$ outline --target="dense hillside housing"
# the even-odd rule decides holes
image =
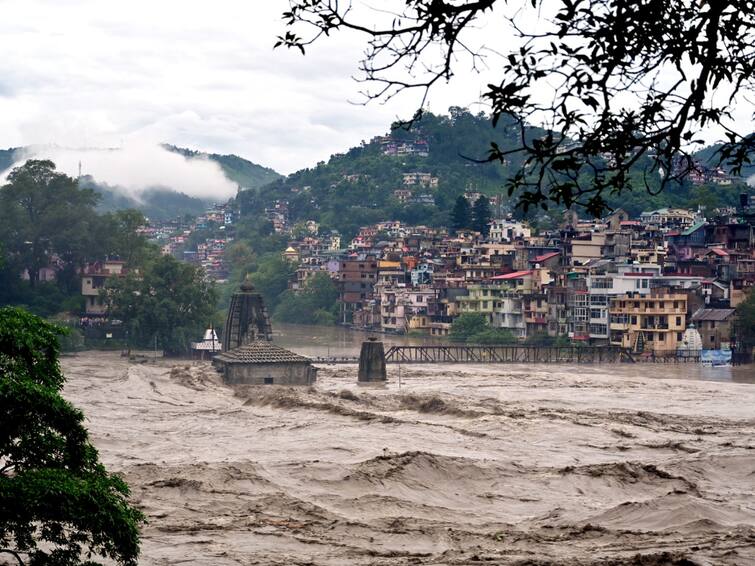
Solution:
[[[360,328],[393,333],[421,333],[446,336],[457,316],[467,313],[480,314],[491,328],[506,330],[521,340],[544,335],[590,345],[618,345],[642,355],[674,356],[682,344],[689,344],[687,330],[699,331],[705,349],[729,348],[737,342],[732,333],[733,308],[755,284],[755,231],[746,216],[708,221],[700,212],[681,209],[657,209],[632,218],[621,209],[601,220],[583,221],[570,213],[559,229],[538,233],[525,223],[506,218],[493,218],[488,235],[466,230],[451,234],[445,230],[393,221],[363,227],[340,253],[327,246],[325,235],[321,247],[294,240],[289,243],[301,255],[299,272],[291,287],[300,289],[303,272],[326,270],[338,285],[342,322]]]

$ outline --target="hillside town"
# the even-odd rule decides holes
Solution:
[[[645,356],[678,358],[700,350],[727,351],[737,349],[733,323],[736,306],[744,301],[755,280],[755,196],[742,193],[739,206],[710,211],[667,208],[645,211],[633,218],[621,208],[600,219],[583,220],[573,211],[566,212],[558,229],[538,230],[508,214],[501,214],[500,197],[489,198],[493,213],[485,232],[413,225],[398,221],[386,221],[363,227],[349,241],[335,230],[321,230],[317,220],[291,222],[287,201],[278,199],[263,211],[273,233],[289,240],[280,257],[291,265],[290,293],[303,293],[309,280],[321,272],[328,275],[338,290],[338,323],[356,329],[382,333],[421,335],[446,339],[459,315],[479,314],[491,329],[505,331],[522,343],[555,337],[572,345],[617,346]],[[201,267],[209,280],[225,284],[233,267],[226,259],[225,249],[234,239],[238,213],[232,202],[215,205],[198,217],[151,223],[139,229],[141,234],[160,247],[162,253]],[[88,265],[81,275],[87,325],[107,315],[100,291],[108,277],[122,275],[124,262],[114,260]],[[406,174],[405,186],[429,186],[435,179],[427,173]],[[484,195],[469,190],[463,195],[472,205]]]
[[[470,230],[449,234],[447,230],[388,221],[365,227],[341,249],[333,245],[333,235],[313,233],[292,241],[283,256],[298,266],[289,287],[299,291],[313,275],[326,271],[339,288],[340,322],[360,329],[401,334],[449,335],[454,320],[463,313],[480,313],[492,328],[508,330],[521,341],[536,335],[566,336],[574,343],[621,346],[639,352],[676,356],[679,350],[728,350],[733,346],[732,323],[735,308],[755,281],[755,232],[752,224],[755,200],[743,194],[739,210],[721,210],[709,218],[690,210],[667,208],[644,212],[634,219],[620,209],[599,220],[580,220],[575,213],[566,213],[561,229],[537,233],[524,223],[507,218],[491,220],[487,237]]]

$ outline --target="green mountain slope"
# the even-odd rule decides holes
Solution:
[[[0,150],[0,173],[4,172],[12,166],[15,161],[15,155],[19,148],[9,148],[4,150]]]
[[[272,169],[257,164],[235,155],[209,154],[185,148],[164,144],[163,147],[168,150],[182,155],[188,159],[209,159],[218,163],[227,177],[243,189],[255,189],[281,178],[281,175]]]
[[[521,164],[515,153],[506,164],[474,162],[485,157],[492,141],[504,150],[518,147],[519,127],[502,121],[494,129],[485,113],[473,114],[464,109],[451,108],[449,115],[426,114],[411,131],[398,129],[330,158],[313,168],[304,169],[273,182],[260,191],[243,191],[238,198],[243,214],[258,217],[273,200],[287,200],[290,222],[312,219],[319,221],[323,229],[337,229],[349,238],[360,226],[384,220],[397,220],[441,226],[448,224],[448,215],[456,198],[466,191],[479,191],[490,196],[501,195],[501,205],[493,213],[502,214],[509,212],[520,218],[526,216],[516,205],[516,195],[510,199],[505,193],[505,182]],[[645,188],[642,172],[639,167],[634,176],[634,189],[621,195],[607,195],[612,208],[622,207],[631,214],[666,206],[683,207],[734,205],[744,185],[736,183],[729,186],[678,184],[657,195],[650,194]],[[429,173],[438,180],[435,187],[404,186],[404,175],[413,172]],[[552,225],[560,218],[560,211],[553,210],[546,213],[538,210],[529,212],[527,218]],[[401,202],[396,189],[411,191],[410,202]],[[532,128],[526,133],[529,138],[543,136],[544,130]],[[653,190],[660,186],[660,176],[647,180]]]
[[[695,155],[696,159],[704,165],[710,167],[715,167],[718,162],[718,157],[717,152],[722,146],[722,144],[715,144],[698,151]],[[741,176],[746,178],[755,175],[755,164],[743,166],[741,173]],[[755,162],[755,155],[751,155],[750,158]]]
[[[149,218],[153,220],[165,220],[188,214],[195,215],[204,212],[211,203],[202,199],[192,197],[171,189],[159,187],[151,188],[141,192],[138,199],[132,196],[120,187],[98,182],[89,176],[83,176],[79,182],[81,187],[92,189],[101,196],[96,210],[106,212],[130,208],[140,209]]]
[[[213,201],[188,196],[180,191],[180,187],[154,187],[142,192],[138,199],[121,187],[109,184],[106,179],[97,180],[85,175],[81,181],[83,186],[94,189],[101,197],[98,209],[104,212],[127,208],[138,208],[151,218],[160,220],[188,214],[195,215],[204,211]],[[163,147],[188,159],[209,159],[217,162],[228,179],[245,189],[257,189],[282,177],[272,169],[258,165],[235,155],[209,154],[193,150],[165,145]],[[17,159],[17,153],[21,148],[10,148],[5,150],[0,150],[0,172],[9,169]]]

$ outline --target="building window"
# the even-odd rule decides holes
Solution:
[[[682,318],[679,316],[677,316],[676,319],[676,324],[677,326],[681,326],[682,324]]]
[[[715,342],[715,337],[714,335],[710,335],[710,341],[711,343]]]

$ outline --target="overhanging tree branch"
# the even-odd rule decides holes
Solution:
[[[520,145],[513,152],[521,156],[521,168],[510,178],[508,190],[517,193],[523,206],[578,205],[597,215],[606,208],[606,197],[634,189],[632,174],[638,170],[646,191],[657,184],[660,190],[685,178],[694,168],[693,151],[702,145],[697,134],[706,127],[720,130],[725,136],[716,161],[738,174],[751,160],[755,138],[735,131],[731,106],[743,101],[755,84],[755,2],[746,0],[709,0],[703,3],[686,0],[561,0],[548,20],[539,19],[536,32],[526,31],[521,8],[509,19],[517,44],[501,57],[500,79],[485,92],[494,125],[504,116],[520,129]],[[292,0],[283,18],[288,30],[276,44],[304,51],[312,42],[344,28],[367,36],[367,49],[360,66],[360,81],[378,88],[365,92],[366,101],[389,99],[401,92],[420,90],[419,111],[408,125],[418,118],[430,92],[438,83],[450,80],[460,62],[457,53],[471,56],[473,68],[484,46],[476,49],[461,37],[474,33],[473,24],[492,14],[494,7],[511,5],[505,0],[407,0],[388,26],[374,27],[356,18],[353,5],[332,0]],[[549,131],[542,139],[527,139],[526,130],[534,124]],[[507,153],[492,145],[486,161],[502,161]],[[521,7],[546,8],[543,0],[526,0]],[[543,102],[543,91],[553,93],[549,102]]]

